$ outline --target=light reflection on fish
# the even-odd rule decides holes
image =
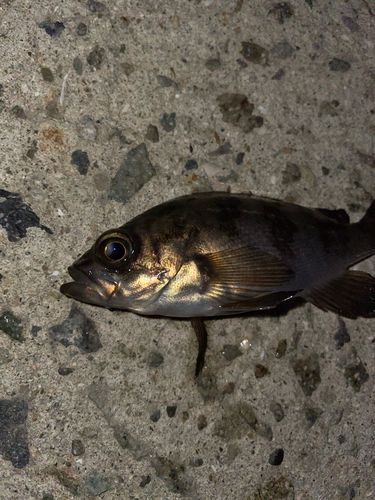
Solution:
[[[196,370],[196,376],[202,370],[207,341],[205,328],[201,318],[237,314],[272,308],[293,297],[301,297],[325,311],[331,311],[348,318],[375,317],[375,278],[363,272],[347,269],[375,253],[375,201],[360,222],[351,225],[347,213],[343,210],[310,209],[286,202],[244,194],[209,192],[180,197],[152,208],[119,228],[107,231],[100,236],[92,247],[67,270],[75,281],[61,285],[61,292],[69,297],[84,302],[109,308],[122,309],[145,315],[158,315],[191,319],[199,341],[199,353]]]

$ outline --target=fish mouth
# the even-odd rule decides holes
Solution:
[[[112,276],[106,274],[106,281],[96,279],[91,273],[77,268],[71,265],[68,269],[68,273],[74,281],[61,285],[60,292],[70,298],[93,305],[100,305],[106,307],[110,307],[109,303],[117,289],[117,283]]]

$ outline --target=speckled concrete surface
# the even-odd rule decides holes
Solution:
[[[375,8],[372,1],[295,0],[288,2],[203,0],[181,1],[60,1],[6,0],[0,3],[0,225],[0,499],[13,499],[181,499],[362,499],[375,498],[374,387],[375,320],[343,320],[305,304],[281,315],[259,315],[206,322],[210,334],[204,374],[198,385],[194,379],[196,340],[189,322],[146,318],[74,303],[58,293],[68,267],[102,231],[119,225],[159,202],[196,190],[250,191],[315,207],[344,208],[358,221],[375,194],[375,30]],[[242,101],[246,120],[235,122],[236,108]],[[359,267],[375,274],[374,258]]]

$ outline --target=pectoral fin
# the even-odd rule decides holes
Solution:
[[[208,254],[201,257],[200,265],[202,273],[206,275],[206,289],[202,292],[212,298],[218,299],[223,305],[247,301],[256,297],[272,293],[278,288],[291,280],[294,276],[294,272],[290,269],[277,257],[266,252],[249,247],[245,247],[237,249]]]
[[[329,310],[341,316],[354,319],[358,317],[375,317],[375,278],[369,274],[359,271],[346,271],[344,274],[325,285],[317,289],[306,291],[300,294],[304,299],[312,303],[316,306],[325,311]]]

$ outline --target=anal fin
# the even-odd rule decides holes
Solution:
[[[319,288],[307,291],[300,294],[304,299],[325,311],[331,311],[341,316],[353,319],[360,317],[370,318],[375,316],[375,278],[369,274],[359,271],[346,271],[344,274]]]

